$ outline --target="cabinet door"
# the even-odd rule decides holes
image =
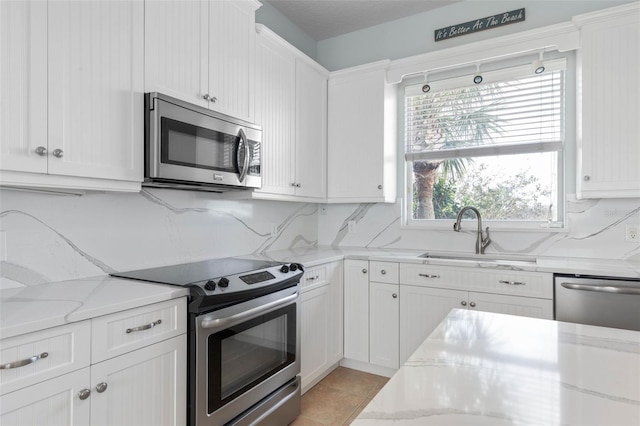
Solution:
[[[255,116],[257,124],[262,125],[262,187],[261,192],[289,195],[294,195],[295,171],[294,124],[295,114],[295,59],[293,54],[265,35],[259,34],[257,38],[256,55],[256,81]]]
[[[186,335],[182,335],[96,364],[91,367],[91,426],[106,425],[130,426],[177,425],[184,425],[186,421]],[[107,387],[102,392],[98,391],[105,383]]]
[[[209,102],[203,98],[208,92],[208,46],[209,26],[208,22],[209,0],[196,1],[162,0],[145,2],[145,19],[144,23],[145,43],[145,92],[157,91],[207,108]]]
[[[368,261],[356,260],[345,260],[344,267],[344,357],[355,360],[365,362],[369,362],[369,280]]]
[[[330,202],[395,202],[396,156],[396,95],[395,90],[385,84],[385,69],[375,69],[341,75],[331,76],[328,85],[328,197]]]
[[[400,364],[404,363],[440,323],[453,308],[466,308],[468,293],[464,291],[402,285],[400,291]]]
[[[331,293],[330,285],[328,284],[301,294],[301,370],[302,388],[306,390],[310,383],[328,369],[330,365],[329,354],[329,347],[330,331],[330,317]]]
[[[545,319],[553,319],[553,300],[514,296],[469,292],[469,308],[486,312],[498,313]]]
[[[398,298],[399,292],[399,285],[395,284],[376,283],[370,283],[370,363],[391,368],[399,368],[399,302]]]
[[[47,173],[47,157],[44,151],[40,156],[36,151],[38,147],[47,148],[47,5],[45,1],[0,1],[0,169],[5,170]]]
[[[90,367],[72,372],[2,396],[2,402],[0,406],[0,423],[4,426],[30,426],[57,425],[61,426],[88,425],[90,420],[90,406],[93,392],[89,398],[81,400],[78,395],[81,390],[88,388],[90,381]]]
[[[136,0],[115,1],[53,1],[48,3],[48,128],[49,170],[50,174],[137,181],[143,181],[143,57],[144,3]]]
[[[295,141],[296,149],[295,173],[296,189],[296,195],[300,196],[326,198],[326,192],[327,110],[327,76],[301,59],[296,59],[296,83],[295,87],[296,97],[295,123],[296,135]]]
[[[582,79],[581,101],[578,106],[582,137],[578,141],[578,175],[577,188],[579,196],[597,198],[640,197],[640,144],[638,140],[640,133],[640,57],[640,9],[636,5],[612,19],[599,19],[581,28],[581,47],[578,58]]]
[[[226,1],[212,0],[209,4],[209,19],[208,23],[209,37],[209,58],[208,77],[209,95],[215,98],[215,102],[210,102],[210,107],[226,114],[245,119],[251,120],[253,113],[250,102],[253,96],[251,84],[254,65],[253,61],[255,42],[255,13],[258,3],[250,0],[234,0]]]

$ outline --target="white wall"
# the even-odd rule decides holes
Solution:
[[[0,261],[0,288],[13,286],[17,284],[28,285],[99,275],[112,272],[188,262],[211,258],[234,256],[315,244],[317,239],[317,205],[311,204],[262,201],[227,201],[215,199],[216,194],[155,189],[146,189],[138,194],[91,193],[81,196],[61,196],[0,189],[0,233],[3,237],[5,250]],[[270,234],[274,224],[277,230],[275,237]]]
[[[545,26],[570,21],[572,16],[631,2],[633,1],[597,0],[580,1],[574,0],[467,0],[444,7],[318,42],[317,51],[317,61],[326,68],[332,71],[384,59],[398,59],[473,42],[511,34]],[[435,42],[433,30],[525,7],[526,21],[437,42]],[[278,28],[271,28],[277,33]]]

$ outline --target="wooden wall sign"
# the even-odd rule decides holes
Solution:
[[[519,9],[475,20],[438,29],[434,31],[435,42],[455,37],[502,26],[514,23],[525,21],[525,8]]]

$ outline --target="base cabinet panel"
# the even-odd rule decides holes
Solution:
[[[301,295],[301,311],[302,317],[301,322],[302,328],[301,337],[302,341],[301,362],[301,366],[302,388],[308,387],[309,383],[321,375],[324,371],[330,367],[329,356],[329,333],[330,321],[329,316],[330,294],[330,288],[328,284],[321,287],[304,293]]]
[[[398,298],[399,294],[399,285],[373,282],[370,286],[370,355],[369,353],[370,363],[391,368],[399,368],[399,311],[400,307]]]
[[[184,425],[186,420],[186,335],[179,336],[94,365],[91,371],[91,426],[101,425],[135,426],[150,425]],[[106,390],[99,391],[106,383]]]
[[[2,402],[0,406],[0,423],[4,426],[33,426],[54,425],[63,426],[88,425],[90,420],[90,410],[91,402],[90,397],[82,401],[78,395],[80,391],[87,388],[90,380],[90,367],[81,369],[2,396]]]
[[[345,260],[344,273],[344,357],[363,362],[369,362],[369,262],[360,260]]]

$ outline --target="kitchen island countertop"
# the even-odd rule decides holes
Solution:
[[[454,309],[374,398],[352,424],[356,426],[375,425],[586,425],[640,425],[640,332],[473,311]]]

